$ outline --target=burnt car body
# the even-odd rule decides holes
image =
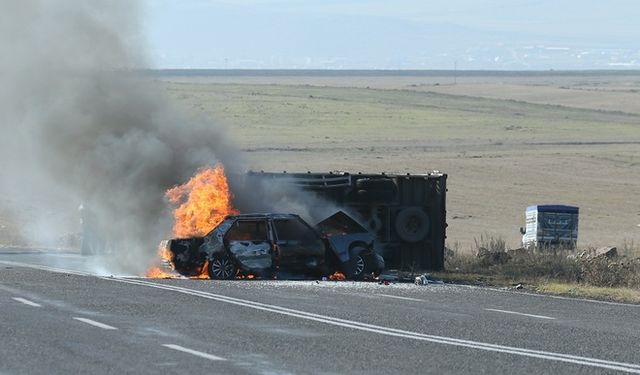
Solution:
[[[303,275],[319,277],[338,271],[344,273],[347,278],[358,279],[379,274],[384,268],[384,260],[373,248],[375,236],[343,212],[339,212],[319,223],[315,229],[296,214],[246,214],[229,216],[204,237],[168,240],[167,246],[173,256],[173,263],[175,270],[184,275],[190,276],[201,273],[206,264],[209,277],[213,279],[230,279],[240,276],[252,275],[264,278],[271,278],[280,275]]]

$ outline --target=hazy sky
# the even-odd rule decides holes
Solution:
[[[403,0],[388,1],[340,0],[146,0],[144,24],[155,68],[271,68],[452,69],[456,63],[459,69],[557,69],[640,68],[640,0],[459,0],[437,1]]]

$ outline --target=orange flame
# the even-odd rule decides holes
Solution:
[[[208,268],[209,263],[208,260],[206,260],[203,265],[199,273],[199,274],[189,277],[192,279],[209,279]]]
[[[176,276],[176,275],[169,272],[165,269],[158,265],[152,265],[146,272],[145,276],[149,278],[172,278]],[[162,241],[159,246],[157,254],[160,258],[161,262],[163,262],[170,265],[173,270],[172,255],[167,246],[167,241]]]
[[[205,235],[228,216],[239,213],[231,204],[232,195],[229,189],[223,166],[218,164],[214,167],[202,168],[186,183],[175,187],[168,190],[165,195],[171,204],[175,205],[173,235],[179,238],[185,238]],[[173,267],[172,254],[163,241],[158,251],[159,258]],[[152,267],[147,272],[147,277],[166,277],[164,271],[158,267]],[[199,274],[191,278],[208,278],[208,264],[206,261]]]
[[[221,164],[211,168],[203,168],[185,184],[174,187],[166,192],[166,197],[171,203],[178,206],[174,212],[175,223],[173,230],[174,236],[181,237],[204,236],[213,228],[224,220],[225,216],[238,213],[231,204],[232,195],[229,189],[228,182]]]
[[[160,279],[165,278],[171,278],[175,277],[175,276],[164,270],[161,267],[157,266],[151,266],[146,272],[145,277],[150,278],[155,278]]]

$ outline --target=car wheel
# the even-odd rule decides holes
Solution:
[[[234,279],[236,275],[238,270],[236,266],[228,256],[222,255],[218,255],[209,260],[208,268],[208,272],[210,279],[225,280]]]
[[[365,254],[366,250],[362,248],[356,248],[351,251],[351,261],[350,270],[348,273],[348,278],[355,280],[361,280],[368,274],[371,265],[370,260],[367,254]]]
[[[354,260],[354,262],[353,275],[354,279],[360,279],[364,276],[366,268],[366,263],[365,259],[362,255],[358,255]]]

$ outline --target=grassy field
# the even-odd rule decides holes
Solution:
[[[245,154],[248,168],[281,171],[321,171],[336,170],[378,172],[423,172],[436,169],[449,174],[448,217],[448,242],[463,250],[472,250],[475,239],[484,234],[504,237],[509,248],[519,246],[519,227],[524,225],[524,208],[530,204],[553,203],[575,204],[581,208],[579,245],[584,246],[620,246],[624,243],[640,243],[640,120],[640,76],[562,75],[456,77],[457,85],[450,85],[451,77],[389,76],[346,77],[314,76],[163,77],[157,82],[177,104],[195,116],[204,116],[228,128],[229,133]]]

